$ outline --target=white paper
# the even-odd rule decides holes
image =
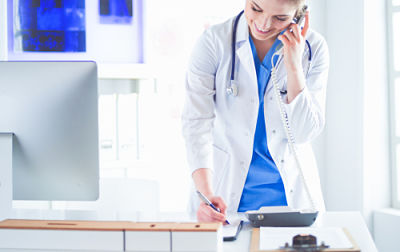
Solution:
[[[293,237],[299,234],[309,234],[314,235],[317,239],[317,245],[321,245],[322,241],[331,248],[344,249],[353,248],[352,244],[344,232],[342,228],[338,227],[308,227],[304,228],[290,227],[260,227],[260,250],[274,250],[284,246],[287,241],[291,247]]]
[[[231,219],[229,220],[231,224],[223,226],[223,237],[229,237],[236,236],[237,231],[240,223],[241,219],[238,219],[232,220]]]

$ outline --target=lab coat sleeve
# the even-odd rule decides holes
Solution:
[[[325,124],[325,102],[327,81],[328,77],[329,59],[329,54],[327,45],[324,39],[321,39],[318,44],[313,49],[313,57],[315,58],[310,67],[309,73],[306,77],[306,87],[294,98],[290,104],[284,104],[286,110],[291,130],[295,139],[295,143],[300,143],[299,144],[311,141],[321,133]]]
[[[212,32],[210,30],[206,30],[197,42],[190,58],[188,69],[186,74],[185,87],[186,92],[185,97],[185,102],[182,115],[182,129],[186,147],[188,163],[191,173],[200,168],[206,168],[213,169],[212,163],[212,129],[215,116],[214,107],[215,83],[215,76],[218,65],[216,45]]]

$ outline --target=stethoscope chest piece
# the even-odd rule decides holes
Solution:
[[[231,85],[230,86],[226,88],[226,93],[229,95],[231,95],[235,97],[238,95],[238,86],[235,84],[231,82]]]

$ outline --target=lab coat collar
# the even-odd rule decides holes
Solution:
[[[245,13],[243,13],[243,14],[240,18],[237,29],[237,33],[236,36],[237,36],[236,40],[236,44],[240,43],[244,41],[248,41],[249,37],[249,33],[248,24],[245,15]]]
[[[252,97],[258,97],[258,93],[257,78],[254,62],[253,55],[251,51],[250,43],[248,41],[243,43],[242,43],[240,47],[236,50],[236,54],[239,60],[238,59],[239,66],[245,70],[241,73],[241,77],[235,76],[237,82],[238,80],[239,86],[247,89],[246,93]],[[247,80],[244,82],[242,81]]]

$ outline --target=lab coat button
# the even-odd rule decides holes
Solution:
[[[281,163],[284,163],[284,160],[282,158]]]
[[[272,130],[272,133],[275,134],[276,132],[276,130]]]
[[[244,161],[240,161],[240,165],[244,166],[242,165],[244,165]]]
[[[290,193],[293,193],[293,189],[292,190],[291,188]]]
[[[273,98],[271,95],[269,99],[272,100]]]

